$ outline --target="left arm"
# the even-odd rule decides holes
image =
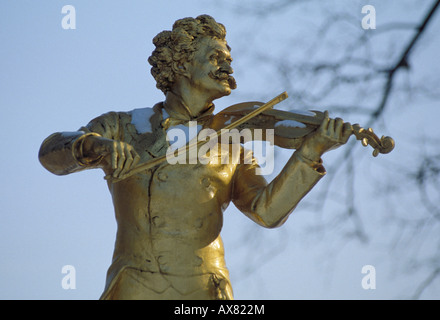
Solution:
[[[268,184],[263,176],[256,174],[257,164],[243,164],[238,168],[234,178],[233,195],[233,202],[237,208],[254,221],[260,225],[269,228],[274,228],[282,225],[297,205],[313,187],[325,174],[325,170],[320,162],[312,162],[306,159],[302,156],[300,151],[296,151],[289,160],[278,176],[274,178],[272,182]]]
[[[287,219],[290,214],[304,197],[325,174],[325,170],[322,164],[321,156],[328,151],[346,143],[352,132],[352,126],[348,123],[343,123],[342,119],[329,119],[327,111],[321,125],[315,132],[305,139],[301,147],[296,150],[278,176],[268,185],[264,177],[256,174],[257,164],[243,164],[238,167],[234,177],[232,200],[238,209],[258,224],[270,228],[281,226]]]

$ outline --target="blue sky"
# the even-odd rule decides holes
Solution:
[[[246,94],[251,86],[245,73],[246,59],[246,45],[241,32],[248,27],[237,15],[231,14],[226,5],[216,5],[216,1],[70,1],[8,1],[0,1],[0,108],[2,115],[0,147],[2,156],[0,170],[0,206],[2,221],[0,225],[0,299],[98,299],[104,287],[106,273],[111,261],[116,229],[111,200],[101,171],[92,170],[61,177],[50,174],[38,162],[38,150],[44,138],[56,131],[74,131],[96,116],[111,110],[120,111],[151,106],[164,99],[150,74],[147,59],[153,49],[151,40],[159,31],[170,29],[175,19],[207,13],[227,26],[229,43],[233,49],[235,74],[239,86],[237,93],[216,102],[219,110],[231,104],[256,98]],[[392,261],[387,261],[387,250],[368,250],[355,243],[347,243],[343,250],[330,251],[321,245],[299,241],[301,227],[309,225],[305,213],[297,216],[280,229],[268,230],[259,228],[232,207],[225,214],[223,237],[236,298],[243,299],[357,298],[365,299],[397,298],[410,288],[413,280],[392,277]],[[260,265],[258,270],[244,277],[243,257],[259,250],[258,241],[248,247],[235,248],[237,240],[261,237],[275,246],[264,247],[268,256],[282,244],[283,253],[267,260],[249,262]],[[361,267],[371,264],[377,266],[377,289],[368,291],[361,288]],[[76,30],[63,30],[61,8],[67,4],[75,5],[76,13]],[[64,290],[61,285],[62,277],[61,268],[72,264],[76,270],[76,290]],[[269,86],[265,97],[274,96],[285,90]],[[284,28],[289,28],[293,22],[287,18],[279,23]],[[386,129],[404,131],[397,121]],[[440,47],[438,39],[429,34],[435,46]],[[419,68],[434,68],[426,62]],[[428,124],[434,126],[436,121],[428,118]],[[411,114],[398,120],[407,122]],[[436,292],[428,292],[428,297],[436,297]],[[413,125],[421,120],[412,117]],[[333,254],[332,263],[326,258]]]

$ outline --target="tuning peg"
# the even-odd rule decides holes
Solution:
[[[362,144],[365,148],[368,144],[368,139],[367,138],[363,138],[361,141]]]

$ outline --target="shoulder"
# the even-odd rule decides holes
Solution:
[[[133,125],[139,134],[151,132],[151,127],[152,119],[157,115],[161,115],[160,110],[156,105],[153,107],[137,108],[127,111],[111,111],[103,114],[91,120],[86,127],[91,131],[97,132],[102,131],[109,131],[116,132],[126,128],[129,124]]]
[[[157,112],[154,107],[147,107],[141,108],[134,109],[128,112],[128,116],[127,121],[133,125],[138,133],[141,134],[149,132],[152,132],[152,121]]]

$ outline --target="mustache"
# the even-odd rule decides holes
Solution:
[[[227,80],[229,85],[231,89],[235,89],[237,88],[237,84],[235,79],[229,72],[225,70],[220,69],[215,72],[212,72],[212,70],[209,74],[211,78],[222,81],[223,80]]]

